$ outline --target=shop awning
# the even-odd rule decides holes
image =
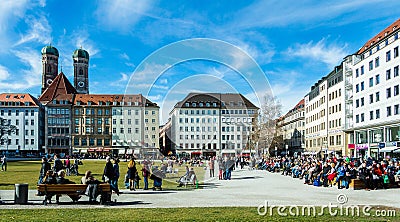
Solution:
[[[222,150],[221,152],[222,154],[227,153],[236,153],[236,151],[234,150]]]
[[[201,152],[197,151],[194,151],[190,153],[193,155],[201,155]]]
[[[381,149],[380,148],[379,152],[392,152],[396,150],[400,149],[400,147],[386,147]]]
[[[111,148],[104,148],[103,150],[104,152],[108,152],[111,151]]]
[[[125,154],[125,149],[119,149],[118,152],[118,154]]]
[[[86,150],[89,152],[92,152],[97,151],[93,148],[91,148]]]

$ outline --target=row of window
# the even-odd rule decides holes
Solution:
[[[334,113],[342,111],[341,110],[341,104],[339,104],[329,107],[329,114],[333,114]]]
[[[11,116],[14,112],[16,116],[19,116],[20,112],[23,112],[19,110],[2,110],[4,109],[0,110],[0,116],[4,116],[6,114],[9,116]],[[35,110],[26,110],[24,111],[25,115],[25,116],[29,116],[30,113],[30,116],[34,116]]]
[[[132,119],[127,119],[127,123],[128,125],[132,125]],[[134,125],[139,125],[139,119],[135,119],[134,121]],[[124,123],[124,119],[120,119],[119,122],[119,124],[123,125]],[[112,121],[115,126],[117,123],[117,119],[113,119]]]
[[[318,108],[325,103],[325,96],[322,96],[319,100],[310,105],[306,107],[306,112],[308,113]]]
[[[315,114],[311,115],[311,116],[306,118],[306,123],[308,123],[318,120],[320,118],[324,117],[325,115],[325,109],[324,109],[319,112]]]
[[[217,121],[217,119],[215,118],[179,118],[179,123],[201,123],[199,122],[204,123],[216,123]]]
[[[99,146],[110,146],[110,139],[96,139],[92,138],[86,139],[88,138],[84,138],[78,139],[80,138],[74,138],[74,146],[94,146],[96,141],[96,145]]]
[[[380,64],[379,56],[374,59],[376,60],[373,60],[369,61],[369,65],[368,67],[369,71],[372,71],[374,68],[374,64],[376,69]],[[364,70],[364,66],[361,66],[358,70],[358,68],[354,71],[356,71],[356,78],[365,73]],[[399,48],[398,46],[393,49],[393,58],[397,58],[399,55]],[[391,50],[390,50],[386,52],[386,62],[390,62],[392,57],[391,56]],[[372,51],[369,52],[372,53]],[[379,48],[378,49],[379,51]]]
[[[97,115],[110,115],[110,110],[108,109],[88,109],[90,108],[82,109],[84,108],[80,109],[76,108],[78,109],[75,109],[74,114],[77,115],[84,115],[86,112],[86,115],[95,115],[95,110],[97,110]]]
[[[180,135],[180,140],[187,139],[185,140],[189,140],[189,136],[190,136],[191,141],[192,140],[196,140],[194,139],[198,140],[202,139],[203,140],[207,139],[209,140],[213,139],[215,140],[217,139],[217,135],[184,135]]]
[[[379,102],[380,100],[380,92],[376,92],[374,97],[374,94],[370,94],[369,97],[369,104],[371,104],[375,102]],[[359,99],[356,99],[356,108],[364,106],[364,97],[363,97]],[[400,89],[399,85],[397,85],[393,87],[393,96],[398,96],[400,93]],[[386,91],[386,98],[391,98],[392,96],[392,88],[387,88]],[[375,100],[374,102],[374,98],[375,96]]]
[[[373,87],[375,82],[375,85],[378,85],[380,82],[380,74],[376,74],[378,75],[375,75],[375,79],[374,77],[370,77],[369,80],[369,87]],[[356,89],[355,87],[356,93],[357,93],[364,90],[365,88],[364,82],[363,80],[360,84],[356,84]],[[393,73],[394,74],[393,77],[398,77],[399,75],[399,66],[395,66],[393,70],[394,70]],[[391,69],[390,69],[386,71],[386,80],[390,80],[392,77],[391,73]]]
[[[393,115],[399,115],[399,104],[393,106],[390,106],[386,107],[386,116],[389,117]],[[369,114],[369,120],[380,119],[380,109],[376,109],[375,111],[370,111]],[[365,121],[365,118],[364,113],[362,113],[356,115],[356,123],[363,122]]]
[[[341,97],[341,89],[338,89],[331,93],[329,93],[328,98],[329,102],[330,101],[339,97]]]
[[[181,115],[185,114],[186,115],[190,115],[188,114],[193,115],[217,115],[217,110],[198,110],[200,109],[195,110],[191,109],[193,110],[184,109],[186,110],[181,109],[180,112]]]
[[[325,130],[326,128],[325,123],[321,123],[317,125],[306,129],[306,134],[309,134],[318,132],[322,130]]]
[[[196,147],[196,149],[215,149],[213,150],[217,149],[217,145],[216,143],[210,144],[212,143],[204,144],[198,144],[197,142]],[[195,144],[193,143],[190,144],[186,143],[185,144],[181,143],[180,146],[182,148],[189,149],[190,146],[190,149],[195,149]],[[225,149],[225,148],[223,145],[223,149]],[[226,144],[222,144],[224,145]],[[239,143],[238,145],[240,145]],[[240,146],[239,147],[240,149]]]
[[[189,127],[188,126],[182,127],[183,126],[179,127],[180,132],[185,132],[183,131],[188,132],[200,132],[200,127],[196,127],[196,131],[194,126],[190,127],[190,131],[189,131]],[[217,127],[214,126],[211,131],[211,127],[203,127],[201,128],[201,132],[213,132],[217,132]],[[206,130],[207,128],[207,131]]]
[[[217,107],[217,103],[213,102],[212,104],[209,102],[205,102],[207,103],[200,102],[197,104],[196,102],[192,102],[191,105],[193,107],[198,107],[196,106],[201,107]],[[190,107],[190,103],[188,102],[186,102],[185,105],[185,107]],[[232,101],[231,103],[233,103]]]
[[[69,115],[70,113],[70,109],[60,108],[48,108],[47,112],[49,116],[50,115]]]
[[[20,145],[20,141],[19,139],[11,140],[13,139],[8,139],[8,145]],[[35,145],[35,139],[25,139],[25,145]],[[0,144],[3,146],[4,145],[6,145],[4,141],[5,140],[1,140]],[[14,144],[13,142],[14,140]]]
[[[329,121],[329,129],[334,128],[341,127],[341,119],[339,119],[341,118]]]

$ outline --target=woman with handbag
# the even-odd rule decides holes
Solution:
[[[129,189],[131,190],[135,190],[134,181],[135,181],[135,177],[137,169],[136,168],[136,164],[134,160],[134,158],[131,158],[128,164],[128,169],[127,173],[129,181]]]

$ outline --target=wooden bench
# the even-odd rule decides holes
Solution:
[[[67,195],[74,201],[72,202],[77,202],[83,194],[85,196],[85,192],[88,185],[82,184],[39,184],[38,186],[37,184],[37,189],[40,196],[46,196],[45,201],[44,199],[43,204],[47,205],[47,198],[50,197],[50,200],[53,195]],[[106,183],[102,183],[98,185],[98,186],[100,197],[101,195],[100,202],[101,204],[105,204],[111,202],[111,195],[112,193],[110,184]]]

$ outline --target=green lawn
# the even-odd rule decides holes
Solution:
[[[14,189],[14,184],[23,183],[28,183],[30,189],[34,189],[37,182],[41,165],[39,161],[20,161],[16,162],[9,162],[7,171],[3,172],[0,172],[0,190],[10,190]],[[68,176],[67,178],[77,183],[80,183],[81,178],[86,171],[88,170],[92,171],[94,177],[100,180],[102,175],[105,163],[105,160],[84,160],[83,162],[84,164],[79,166],[79,176]],[[179,177],[183,175],[185,171],[183,164],[181,167],[174,167],[178,169],[178,174],[167,174],[167,178],[163,180],[163,189],[171,190],[184,189],[186,188],[178,188],[176,181]],[[125,189],[124,184],[124,177],[126,173],[127,169],[127,162],[121,161],[120,164],[120,170],[119,189]],[[201,167],[194,167],[197,176],[200,184],[204,177],[204,169]],[[143,188],[143,178],[140,182],[140,188]],[[153,181],[149,180],[149,187],[152,187],[152,182]],[[137,164],[137,168],[140,172],[141,166]],[[155,163],[156,167],[160,165],[160,163]],[[193,189],[193,187],[189,187],[186,189]]]
[[[1,214],[0,221],[88,221],[399,221],[400,217],[370,217],[362,216],[358,217],[346,216],[338,216],[332,217],[325,211],[326,215],[313,217],[299,216],[284,217],[276,215],[272,216],[261,216],[257,214],[257,209],[248,207],[234,207],[230,208],[224,207],[216,208],[171,208],[149,209],[123,209],[119,208],[87,209],[53,209],[17,210],[1,210]]]

